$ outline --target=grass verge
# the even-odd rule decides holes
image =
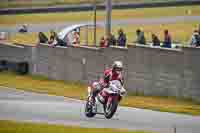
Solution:
[[[0,15],[1,19],[0,24],[0,26],[7,26],[26,23],[29,24],[49,23],[64,22],[74,22],[93,21],[93,11],[87,11],[85,12],[77,12],[57,13],[47,13],[31,14],[27,14],[7,15]],[[179,16],[186,16],[184,15],[193,16],[197,15],[196,16],[200,15],[200,6],[196,5],[198,6],[191,6],[175,7],[149,8],[135,9],[117,10],[113,10],[112,13],[112,19],[115,20],[131,19],[136,18],[149,18],[158,17]],[[106,15],[106,11],[97,11],[97,20],[105,20]]]
[[[132,131],[112,129],[107,129],[89,128],[84,128],[71,126],[53,125],[43,124],[29,123],[9,121],[5,121],[1,120],[0,123],[0,132],[3,133],[57,133],[55,132],[60,133],[103,133],[101,132],[108,133],[114,133],[112,132],[119,133],[149,133],[151,132],[139,131]]]
[[[72,97],[70,98],[80,99],[84,100],[86,98],[87,94],[87,85],[79,83],[80,82],[67,82],[61,81],[51,80],[42,76],[35,76],[25,75],[27,76],[16,75],[15,73],[7,72],[0,72],[0,86],[4,86],[11,87],[27,91],[51,94],[61,96]],[[177,99],[173,97],[159,97],[141,96],[137,96],[129,94],[129,95],[124,98],[121,103],[121,105],[140,108],[154,110],[166,112],[182,113],[187,114],[200,116],[200,104],[192,101],[190,100],[185,100]]]

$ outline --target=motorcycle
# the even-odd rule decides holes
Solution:
[[[92,87],[88,87],[88,96],[85,107],[85,115],[90,118],[95,116],[97,114],[104,115],[107,119],[111,119],[115,113],[117,109],[118,105],[122,98],[126,93],[126,91],[123,86],[119,80],[114,80],[109,82],[109,87],[105,88],[100,92],[98,94],[94,99],[94,101],[91,100],[92,94]],[[103,108],[103,113],[98,112],[98,108]],[[98,105],[102,105],[101,107]],[[95,84],[98,85],[98,83]]]

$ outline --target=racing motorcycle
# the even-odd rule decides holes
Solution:
[[[109,82],[109,87],[105,88],[100,92],[98,94],[94,99],[93,101],[91,100],[92,94],[92,87],[89,86],[88,89],[88,96],[85,107],[85,115],[90,118],[95,116],[97,114],[104,115],[107,119],[111,119],[115,113],[117,109],[118,105],[122,98],[126,93],[126,91],[123,86],[119,80],[114,80]],[[100,110],[104,110],[102,112],[98,112],[99,108],[103,108]],[[99,83],[95,84],[98,85],[98,84]]]

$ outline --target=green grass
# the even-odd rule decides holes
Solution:
[[[103,133],[101,132],[108,133],[149,133],[151,132],[139,131],[130,131],[119,129],[121,130],[113,129],[107,129],[89,128],[84,128],[72,126],[56,125],[41,124],[35,123],[22,122],[6,121],[0,120],[0,132],[3,133]]]
[[[125,34],[126,33],[128,41],[128,43],[131,43],[136,40],[136,36],[135,32],[137,28],[140,28],[144,30],[147,41],[151,42],[151,33],[153,33],[157,34],[160,39],[162,40],[164,39],[163,34],[164,29],[168,29],[170,33],[172,36],[172,40],[175,42],[179,42],[183,44],[184,46],[189,44],[188,42],[190,39],[193,31],[198,28],[199,22],[180,22],[182,23],[166,24],[158,24],[144,25],[140,24],[136,25],[118,26],[114,26],[112,27],[112,31],[116,37],[118,36],[117,31],[120,28],[124,29]],[[33,46],[37,44],[38,40],[38,33],[28,33],[24,34],[18,33],[19,34],[12,35],[10,39],[11,42],[15,43],[19,43],[24,44],[31,45]],[[105,32],[103,28],[98,28],[97,31],[97,43],[99,43],[100,38],[103,36]],[[93,44],[94,37],[93,36],[93,30],[89,30],[88,35],[89,37],[88,42],[89,44]],[[84,33],[81,33],[81,43],[82,45],[85,41]],[[49,37],[49,32],[48,33],[44,33]]]
[[[50,0],[46,1],[48,0],[42,1],[33,1],[29,2],[31,1],[19,0],[15,0],[13,1],[8,1],[10,2],[6,1],[7,2],[3,1],[0,5],[0,8],[8,8],[25,7],[31,7],[48,6],[65,5],[78,4],[76,5],[83,4],[89,4],[93,3],[93,0]],[[165,0],[123,0],[123,2],[156,2],[160,1],[158,2],[167,1]],[[113,3],[117,3],[121,2],[121,0],[113,0]],[[97,3],[103,3],[103,0],[96,0]],[[168,1],[174,1],[172,0],[167,0]]]
[[[31,91],[35,92],[51,94],[56,95],[64,96],[73,98],[84,99],[87,94],[86,85],[82,84],[78,82],[68,82],[60,81],[50,80],[42,76],[23,76],[17,75],[13,73],[9,73],[5,72],[7,73],[1,73],[0,76],[0,86],[15,87],[13,88],[28,90],[26,91]]]
[[[0,86],[6,86],[33,92],[43,93],[61,96],[64,96],[77,99],[82,99],[82,100],[86,99],[87,93],[87,85],[79,83],[80,82],[69,82],[63,81],[49,80],[48,78],[41,76],[32,76],[28,75],[24,76],[17,75],[13,73],[9,72],[1,72],[0,75]],[[187,114],[200,116],[200,104],[190,100],[177,99],[173,97],[159,97],[141,96],[137,96],[130,94],[124,98],[121,103],[121,105],[140,108],[154,110],[166,112],[182,113]]]
[[[50,13],[32,14],[28,14],[8,15],[0,15],[1,19],[0,24],[0,26],[8,26],[18,24],[22,24],[26,23],[29,24],[48,23],[65,22],[69,22],[69,21],[73,22],[88,21],[93,21],[93,13],[92,11],[88,11],[86,12],[77,12],[57,13]],[[200,15],[200,6],[182,6],[184,7],[180,7],[152,8],[137,9],[119,10],[113,10],[112,14],[112,18],[115,20],[129,19],[138,18],[144,18],[161,17],[174,16],[193,15]],[[97,11],[97,20],[105,20],[105,15],[106,17],[105,11]]]

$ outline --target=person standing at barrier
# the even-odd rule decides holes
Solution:
[[[160,46],[160,41],[158,37],[159,36],[157,36],[154,34],[152,34],[152,40],[153,46]]]
[[[117,42],[118,46],[125,47],[126,45],[126,40],[127,42],[126,35],[121,28],[118,30],[118,37]]]
[[[47,37],[43,32],[39,32],[38,36],[39,42],[40,43],[47,43],[48,42],[48,38]]]
[[[108,38],[108,47],[111,46],[116,46],[116,39],[114,35],[110,33],[109,37]]]
[[[107,41],[105,37],[103,35],[100,40],[100,43],[99,44],[101,48],[103,48],[107,47]]]
[[[171,36],[168,31],[169,30],[164,30],[164,39],[162,47],[169,48],[173,47],[172,46],[172,40]]]
[[[197,30],[195,30],[192,35],[190,42],[190,44],[192,47],[196,47],[200,46],[200,36]]]
[[[146,45],[146,39],[144,35],[144,32],[139,29],[137,29],[136,32],[137,38],[136,43]]]
[[[53,46],[57,44],[57,41],[58,37],[56,32],[52,30],[50,32],[50,38],[48,43],[51,45],[53,45]]]
[[[75,30],[72,32],[73,36],[73,42],[72,42],[74,46],[78,46],[80,43],[80,38],[79,33]]]

